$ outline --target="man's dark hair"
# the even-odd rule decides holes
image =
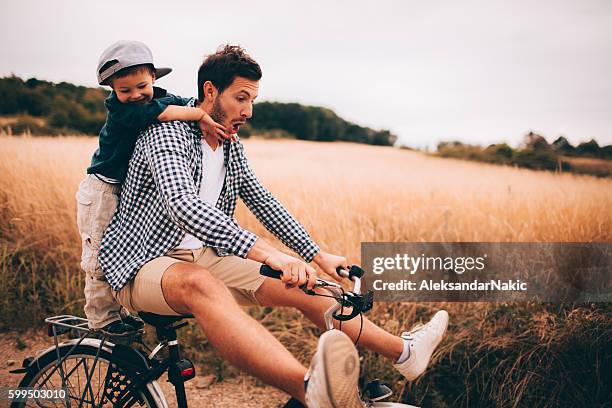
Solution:
[[[229,87],[237,76],[256,81],[260,80],[262,73],[259,65],[240,46],[230,45],[220,46],[217,52],[206,57],[198,70],[198,98],[201,103],[204,99],[204,93],[203,86],[206,81],[210,81],[217,89],[220,94],[228,87]]]

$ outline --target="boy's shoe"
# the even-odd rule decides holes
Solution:
[[[118,320],[110,323],[102,328],[101,330],[106,333],[112,335],[120,335],[135,331],[134,330],[134,327],[121,321],[122,320]]]
[[[410,381],[412,381],[422,374],[427,367],[433,352],[443,338],[448,325],[449,317],[446,311],[440,309],[427,324],[419,326],[409,332],[402,333],[401,338],[409,342],[410,355],[406,360],[401,363],[394,364],[394,367]]]
[[[129,315],[122,316],[122,322],[130,326],[135,330],[139,330],[143,328],[145,324],[143,320],[136,316],[135,316],[128,314]]]
[[[358,389],[359,367],[359,357],[354,345],[348,336],[339,330],[331,330],[322,334],[319,340],[316,352],[313,357],[305,380],[307,384],[305,398],[308,408],[363,408],[364,406],[360,398]]]

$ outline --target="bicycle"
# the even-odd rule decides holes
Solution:
[[[86,319],[70,315],[63,315],[46,318],[48,335],[54,338],[54,345],[33,357],[25,358],[21,367],[10,372],[25,375],[17,387],[44,390],[65,390],[65,398],[51,400],[36,398],[12,401],[11,408],[37,407],[121,407],[144,406],[150,408],[168,408],[167,401],[157,381],[164,373],[168,373],[168,381],[174,386],[178,408],[188,408],[184,383],[196,376],[194,364],[181,356],[176,331],[189,324],[183,320],[194,316],[189,315],[175,316],[164,316],[140,311],[139,316],[147,323],[155,328],[158,345],[151,350],[143,340],[144,330],[117,336],[88,328]],[[313,296],[326,296],[337,300],[324,314],[326,329],[335,331],[332,320],[347,321],[371,309],[373,304],[373,292],[361,293],[361,279],[364,271],[355,265],[348,270],[337,269],[340,275],[354,282],[353,291],[347,291],[339,284],[318,278],[314,287],[326,290],[330,295],[323,295],[303,287],[304,292]],[[376,380],[366,383],[360,378],[361,397],[369,408],[415,408],[409,405],[382,401],[391,396],[391,390]],[[263,264],[259,273],[268,277],[280,279],[281,273]],[[304,407],[299,401],[292,398],[286,403],[285,408]],[[168,357],[159,358],[159,352],[167,347]],[[60,336],[70,334],[74,337],[60,343]],[[349,314],[343,314],[344,308],[352,308]]]

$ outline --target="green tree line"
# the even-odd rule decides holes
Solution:
[[[610,176],[610,165],[582,167],[571,160],[571,158],[588,158],[608,160],[612,160],[612,145],[601,146],[593,139],[574,146],[562,135],[549,144],[543,136],[533,132],[529,132],[525,136],[521,145],[514,149],[505,143],[493,144],[486,147],[454,141],[446,141],[438,143],[436,155],[445,157],[473,160],[496,164],[509,165],[540,170],[567,171],[590,174],[598,176]]]
[[[57,84],[32,78],[25,81],[18,77],[13,76],[0,79],[0,115],[24,115],[20,122],[15,123],[13,130],[17,132],[28,129],[32,134],[51,134],[70,133],[97,134],[105,121],[105,113],[104,100],[109,92],[101,88],[90,88],[63,82]],[[44,118],[46,125],[40,125],[40,122],[32,120],[28,117],[37,117]]]
[[[13,133],[29,132],[33,134],[72,134],[76,133],[94,135],[98,133],[105,120],[104,100],[110,92],[102,88],[92,88],[74,85],[66,82],[56,83],[31,78],[25,81],[16,76],[0,78],[0,115],[9,116],[18,116],[18,120],[10,125],[3,125],[4,131],[10,126]],[[398,138],[387,130],[376,130],[358,125],[342,119],[330,109],[293,103],[262,102],[255,104],[253,117],[244,131],[244,136],[254,133],[275,131],[283,137],[292,137],[303,140],[326,141],[340,140],[377,145],[393,145]],[[45,118],[44,125],[33,118]]]
[[[328,141],[338,140],[377,145],[393,145],[398,138],[387,130],[375,130],[357,125],[340,118],[336,113],[329,109],[315,106],[306,106],[296,103],[261,102],[254,105],[254,113],[250,122],[254,129],[265,130],[281,129],[301,140]]]

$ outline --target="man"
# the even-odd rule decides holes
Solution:
[[[314,284],[317,274],[306,262],[314,261],[323,271],[338,280],[337,266],[347,267],[346,258],[322,251],[312,240],[306,231],[260,183],[250,167],[236,132],[252,116],[252,105],[258,94],[261,69],[240,47],[226,46],[205,59],[198,72],[198,100],[189,103],[202,109],[230,132],[237,141],[225,140],[221,145],[215,135],[205,135],[204,141],[197,123],[177,122],[158,123],[142,133],[136,145],[122,190],[119,208],[105,234],[100,255],[101,266],[119,302],[131,310],[167,314],[193,314],[209,340],[229,362],[313,407],[360,407],[357,383],[359,368],[356,351],[352,343],[359,333],[359,322],[346,322],[341,329],[323,333],[308,372],[266,329],[246,314],[238,305],[293,306],[320,327],[324,327],[323,314],[333,300],[307,296],[297,286]],[[420,330],[400,337],[389,334],[364,318],[360,344],[391,359],[407,379],[412,380],[424,371],[435,348],[442,338],[448,322],[448,315],[442,311]],[[279,251],[253,233],[240,227],[232,217],[238,196],[269,231],[303,258],[305,262]],[[259,269],[262,262],[283,272],[283,282],[259,276]]]

